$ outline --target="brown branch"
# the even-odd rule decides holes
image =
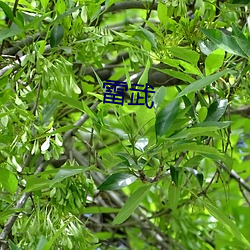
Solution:
[[[24,39],[17,42],[13,44],[13,47],[7,48],[3,50],[3,55],[15,55],[15,54],[26,46],[28,46],[35,42],[35,41],[39,40],[44,37],[46,33],[44,32],[40,32],[30,36],[28,36]]]
[[[247,118],[250,118],[250,106],[244,106],[240,107],[236,109],[231,109],[230,112],[232,114],[240,115]]]
[[[11,70],[15,70],[19,68],[20,66],[21,68],[20,62],[23,62],[27,56],[28,55],[25,55],[19,58],[19,59],[14,61],[13,63],[8,65],[1,69],[0,70],[0,77],[4,75],[7,71]],[[45,53],[50,51],[51,48],[50,45],[46,45],[45,48]]]
[[[146,21],[148,21],[150,17],[152,10],[153,5],[154,7],[155,1],[156,0],[153,0],[150,7],[149,11],[147,13],[146,20],[144,22],[141,27],[144,28],[146,24]]]

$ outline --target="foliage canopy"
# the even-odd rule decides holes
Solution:
[[[138,1],[97,0],[93,1],[74,0],[40,1],[30,0],[0,1],[0,110],[0,190],[0,249],[35,249],[39,250],[60,249],[250,249],[250,218],[249,151],[250,144],[249,69],[250,46],[248,1],[237,0],[229,1],[202,0]],[[128,105],[133,91],[126,91],[124,105],[104,103],[106,91],[102,84],[107,80],[124,81],[130,89],[133,84],[150,85],[155,94],[145,94],[146,105]]]

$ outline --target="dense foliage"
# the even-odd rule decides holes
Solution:
[[[0,249],[35,249],[39,250],[60,249],[250,249],[250,222],[249,149],[250,145],[249,68],[250,46],[248,1],[240,0],[227,1],[203,0],[136,1],[42,0],[9,0],[0,2],[0,109],[0,190]],[[106,80],[126,82],[127,90],[123,95],[124,104],[104,103],[107,96]],[[144,93],[138,86],[131,90],[134,84],[145,86]],[[138,97],[140,105],[131,105]]]

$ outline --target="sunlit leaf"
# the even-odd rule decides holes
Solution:
[[[169,206],[172,210],[176,210],[179,200],[180,196],[180,191],[179,187],[176,186],[176,184],[172,183],[171,182],[168,190],[168,202]]]
[[[210,75],[220,69],[223,64],[224,60],[225,53],[224,50],[220,49],[218,49],[209,54],[205,61],[205,71],[207,76]]]
[[[5,189],[12,194],[14,194],[16,191],[18,187],[18,181],[16,177],[12,172],[7,169],[3,168],[0,168],[0,182]]]
[[[180,47],[172,47],[168,49],[171,53],[172,52],[175,57],[179,58],[191,63],[192,65],[196,66],[198,62],[200,55],[195,51],[188,49]]]
[[[113,174],[106,179],[98,188],[100,190],[115,190],[120,189],[131,184],[132,183],[137,179],[134,175],[123,172],[121,172]]]
[[[167,7],[165,3],[161,2],[159,2],[158,5],[157,9],[158,17],[161,23],[166,24],[168,19],[167,13],[168,13]]]
[[[246,57],[246,55],[239,45],[235,37],[227,35],[221,31],[216,29],[208,29],[200,28],[201,31],[213,42],[220,48],[232,54],[238,55],[242,57]]]
[[[206,118],[204,122],[213,121],[217,122],[217,121],[221,120],[220,119],[224,114],[226,110],[228,104],[228,100],[227,99],[224,99],[216,101],[210,105],[208,109],[208,113]]]

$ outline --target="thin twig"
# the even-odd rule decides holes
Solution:
[[[146,19],[141,26],[143,29],[145,27],[146,23],[146,21],[148,21],[150,17],[152,10],[153,7],[155,3],[155,0],[153,0],[149,10],[147,13]]]
[[[36,115],[36,113],[38,105],[40,95],[41,85],[41,79],[39,83],[38,82],[38,87],[37,92],[36,99],[33,109],[33,114]]]
[[[245,200],[249,207],[250,205],[250,201],[243,189],[241,185],[239,185],[239,187],[243,197],[244,197]]]
[[[3,55],[15,55],[15,54],[26,46],[30,45],[41,38],[43,38],[44,37],[46,33],[44,32],[40,32],[31,36],[27,36],[25,39],[18,41],[17,42],[13,44],[13,47],[7,48],[3,50]]]

